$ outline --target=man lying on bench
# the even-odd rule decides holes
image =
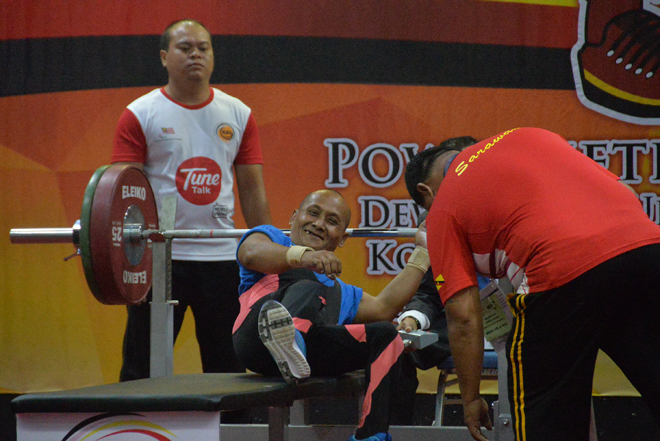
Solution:
[[[340,281],[342,264],[333,251],[345,242],[351,214],[347,203],[341,194],[333,190],[321,190],[309,194],[292,214],[290,238],[273,226],[265,225],[251,229],[240,241],[237,254],[241,274],[240,297],[241,311],[235,323],[233,339],[236,352],[247,368],[263,375],[282,375],[290,383],[309,376],[335,376],[365,368],[368,386],[357,431],[349,440],[388,441],[390,387],[396,387],[404,345],[392,321],[414,294],[429,266],[425,227],[420,227],[415,238],[416,247],[403,271],[394,278],[378,296],[367,295],[361,288]]]

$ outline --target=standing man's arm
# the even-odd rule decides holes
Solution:
[[[263,158],[257,125],[254,116],[250,112],[244,131],[238,153],[233,164],[241,210],[248,227],[253,228],[261,225],[272,224],[269,206],[267,199],[263,176]]]
[[[263,177],[263,168],[262,164],[236,164],[234,166],[241,209],[241,211],[249,229],[261,225],[272,224],[269,206],[267,199]]]
[[[489,430],[493,430],[488,413],[488,406],[480,395],[480,381],[483,362],[484,344],[482,311],[478,286],[471,286],[460,291],[449,298],[444,305],[448,323],[449,340],[452,356],[454,360],[464,411],[464,419],[472,437],[478,441],[488,440],[481,434],[481,424]]]

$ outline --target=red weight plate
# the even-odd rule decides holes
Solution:
[[[92,209],[92,203],[97,184],[102,175],[110,165],[106,165],[97,169],[91,178],[86,188],[81,209],[80,250],[81,258],[86,279],[90,290],[95,297],[102,303],[106,303],[101,295],[95,279],[94,270],[94,265],[91,256],[90,242],[89,241],[90,230],[89,226]]]
[[[146,246],[141,260],[134,265],[127,258],[123,236],[124,219],[127,211],[133,205],[137,206],[144,216],[144,229],[158,229],[157,208],[153,192],[146,176],[139,168],[125,164],[116,164],[108,167],[97,182],[92,202],[89,226],[89,246],[95,281],[98,291],[95,295],[103,304],[135,304],[144,299],[150,289],[152,281],[152,252],[150,242]]]

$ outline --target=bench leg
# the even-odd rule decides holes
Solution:
[[[593,403],[593,398],[592,396],[591,407],[591,413],[590,428],[589,441],[596,441],[598,440],[596,424],[595,419],[595,415]]]
[[[269,407],[268,414],[268,437],[269,441],[288,441],[289,411],[289,406],[285,407]]]

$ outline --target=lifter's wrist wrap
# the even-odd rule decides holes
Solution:
[[[407,262],[407,266],[411,266],[418,269],[424,273],[426,273],[430,266],[430,260],[427,248],[417,246],[412,253]]]
[[[309,250],[313,251],[313,248],[303,246],[293,245],[287,250],[286,257],[286,261],[288,265],[292,268],[299,268],[301,265],[301,260],[302,256],[305,252]]]

